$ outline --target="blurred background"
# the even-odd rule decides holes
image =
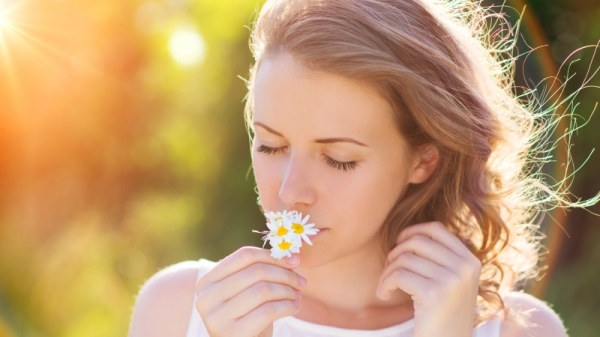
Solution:
[[[161,268],[180,261],[204,258],[218,260],[243,245],[260,245],[260,235],[250,232],[264,225],[256,203],[247,136],[243,120],[244,81],[252,61],[248,46],[249,28],[262,2],[254,0],[0,0],[0,336],[125,336],[136,294],[145,280]],[[526,290],[554,304],[572,336],[598,336],[600,303],[600,266],[600,218],[579,209],[549,213],[542,223],[550,250],[545,254],[547,266],[539,280],[524,285]],[[580,59],[571,66],[570,74],[577,73],[566,86],[566,95],[582,85],[588,65],[599,67],[592,47],[568,56],[580,47],[596,44],[600,38],[600,0],[514,0],[506,2],[508,14],[513,22],[526,5],[518,48],[541,47],[520,62],[515,75],[520,85],[534,85],[547,76],[557,75],[560,64]],[[596,116],[574,138],[571,150],[576,168],[590,158],[571,183],[573,194],[588,199],[600,191],[600,154],[591,152],[600,142],[600,116]],[[579,92],[576,123],[581,124],[589,118],[599,96],[597,90],[590,89]],[[561,180],[565,165],[564,146],[554,155],[558,160],[543,169]],[[587,84],[600,84],[600,75]],[[600,214],[596,205],[589,210]],[[568,74],[564,67],[559,78]]]

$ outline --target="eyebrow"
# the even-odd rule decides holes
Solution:
[[[336,138],[332,138],[316,139],[315,141],[316,143],[327,144],[331,143],[344,142],[353,143],[361,146],[368,147],[368,145],[354,139],[345,137],[334,137]],[[281,137],[284,137],[281,133],[271,128],[260,122],[254,122],[253,125],[255,126],[259,126],[271,133]]]

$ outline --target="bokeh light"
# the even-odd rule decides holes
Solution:
[[[171,36],[169,40],[169,50],[171,55],[176,62],[184,66],[192,66],[201,63],[204,58],[205,50],[205,44],[201,35],[195,30],[188,28],[183,28],[175,31]]]

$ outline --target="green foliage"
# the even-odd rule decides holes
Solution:
[[[27,153],[18,155],[1,180],[22,179],[6,191],[14,198],[3,198],[0,233],[0,335],[37,336],[126,336],[132,307],[139,288],[147,278],[160,269],[176,262],[201,258],[220,259],[242,245],[259,244],[259,237],[249,230],[264,226],[257,206],[252,174],[247,176],[250,160],[243,118],[243,99],[246,93],[245,84],[237,76],[245,76],[252,61],[247,42],[251,16],[258,4],[244,0],[198,1],[79,2],[70,0],[71,22],[65,17],[66,9],[48,9],[42,1],[33,2],[27,10],[55,23],[54,32],[67,33],[64,41],[55,46],[64,56],[79,55],[73,62],[75,70],[68,86],[47,101],[56,105],[58,113],[42,105],[43,112],[53,115],[57,127],[35,138],[31,130],[37,126],[32,113],[21,121],[26,129],[5,142],[29,142],[39,152],[47,154],[26,162]],[[204,44],[204,56],[195,64],[184,65],[175,61],[170,45],[173,37],[180,30],[197,32]],[[34,81],[37,87],[23,87],[34,100],[45,94],[43,81],[55,82],[66,76],[66,71],[53,64],[42,69]],[[17,112],[14,108],[5,120],[15,124]]]

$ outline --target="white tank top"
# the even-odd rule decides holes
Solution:
[[[374,330],[365,330],[347,329],[323,325],[312,323],[298,319],[292,316],[288,316],[274,321],[273,326],[273,337],[303,337],[307,336],[314,337],[413,337],[414,319],[386,328]],[[192,309],[187,333],[186,337],[210,337],[194,305]],[[472,337],[499,337],[500,321],[496,320],[489,320],[478,326],[473,331]],[[198,278],[217,263],[202,258],[199,262],[199,267]]]

